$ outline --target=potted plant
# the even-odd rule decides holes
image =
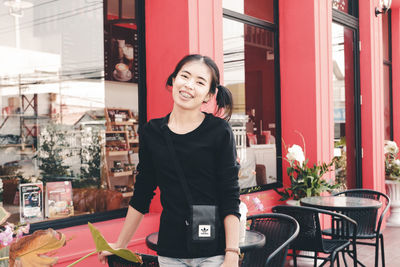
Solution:
[[[385,181],[387,192],[392,201],[391,207],[391,211],[390,216],[387,221],[387,225],[390,226],[400,227],[400,160],[398,157],[399,149],[396,143],[397,142],[386,140],[384,144],[385,166]]]
[[[290,199],[298,202],[302,197],[320,196],[324,192],[339,189],[342,185],[339,183],[330,183],[322,177],[327,173],[333,170],[333,167],[337,158],[333,158],[332,162],[315,164],[310,167],[304,153],[302,148],[298,145],[294,144],[287,150],[288,152],[284,159],[289,163],[289,167],[286,169],[291,183],[282,190],[274,189],[281,197],[280,201],[285,201]]]
[[[63,129],[62,125],[58,125],[51,122],[46,128],[41,131],[40,136],[40,143],[39,148],[35,157],[39,162],[39,168],[41,171],[42,180],[44,183],[49,182],[58,181],[62,178],[67,178],[65,177],[71,176],[70,166],[64,165],[64,161],[69,155],[65,154],[66,149],[70,147],[67,141],[67,130]]]

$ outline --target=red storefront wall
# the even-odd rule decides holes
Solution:
[[[393,0],[392,5],[392,51],[392,77],[393,99],[393,104],[394,110],[393,108],[394,134],[394,139],[398,145],[400,142],[400,89],[400,30],[400,0]]]
[[[331,32],[332,11],[330,1],[310,0],[280,0],[279,16],[282,107],[282,134],[286,144],[301,144],[301,139],[295,131],[301,132],[306,140],[307,156],[311,163],[319,161],[329,161],[333,155],[333,126]],[[172,1],[152,0],[146,2],[146,40],[148,119],[163,116],[171,110],[172,102],[169,91],[165,89],[166,78],[172,71],[177,61],[184,55],[190,53],[199,53],[208,55],[215,59],[220,68],[223,69],[222,26],[222,8],[220,0],[176,0]],[[381,18],[374,15],[374,9],[378,4],[378,0],[362,0],[360,4],[360,35],[362,46],[361,57],[361,92],[363,96],[362,113],[362,145],[364,150],[363,165],[363,187],[384,191],[383,154],[383,97],[381,35]],[[94,246],[86,225],[61,230],[71,239],[65,247],[59,250],[59,266],[64,266],[93,250]],[[151,213],[146,215],[129,246],[131,250],[146,253],[152,253],[145,247],[145,236],[158,229],[159,214],[161,209],[158,195],[151,204]],[[398,47],[400,37],[399,10],[394,8],[392,17],[393,23],[393,85],[395,96],[399,96],[398,90],[400,75]],[[115,241],[123,223],[123,218],[94,224],[110,242]],[[271,190],[253,194],[260,197],[268,211],[272,206],[280,204],[278,195]],[[81,264],[93,266],[99,265],[96,256],[92,256]],[[395,122],[395,139],[400,140],[400,130]],[[395,119],[400,119],[399,111],[395,111]],[[395,6],[400,0],[394,0]],[[284,176],[284,185],[288,178]],[[207,108],[212,111],[212,106]]]

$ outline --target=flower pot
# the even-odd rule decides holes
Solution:
[[[300,200],[296,200],[290,199],[291,200],[287,200],[286,203],[288,206],[300,206]]]
[[[396,227],[400,227],[400,182],[398,181],[391,180],[387,180],[385,181],[387,192],[392,202],[391,201],[390,211],[390,215],[388,219],[387,220],[387,226]]]

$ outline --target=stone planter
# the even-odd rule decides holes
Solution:
[[[390,214],[389,218],[387,220],[387,226],[394,227],[400,227],[400,182],[398,181],[390,180],[386,180],[385,182],[388,195],[391,199]]]

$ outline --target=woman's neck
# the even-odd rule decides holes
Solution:
[[[170,129],[172,131],[179,134],[184,134],[192,131],[198,127],[201,124],[205,117],[204,113],[203,113],[199,110],[194,111],[178,110],[178,109],[174,107],[170,115],[168,123],[168,126]]]

